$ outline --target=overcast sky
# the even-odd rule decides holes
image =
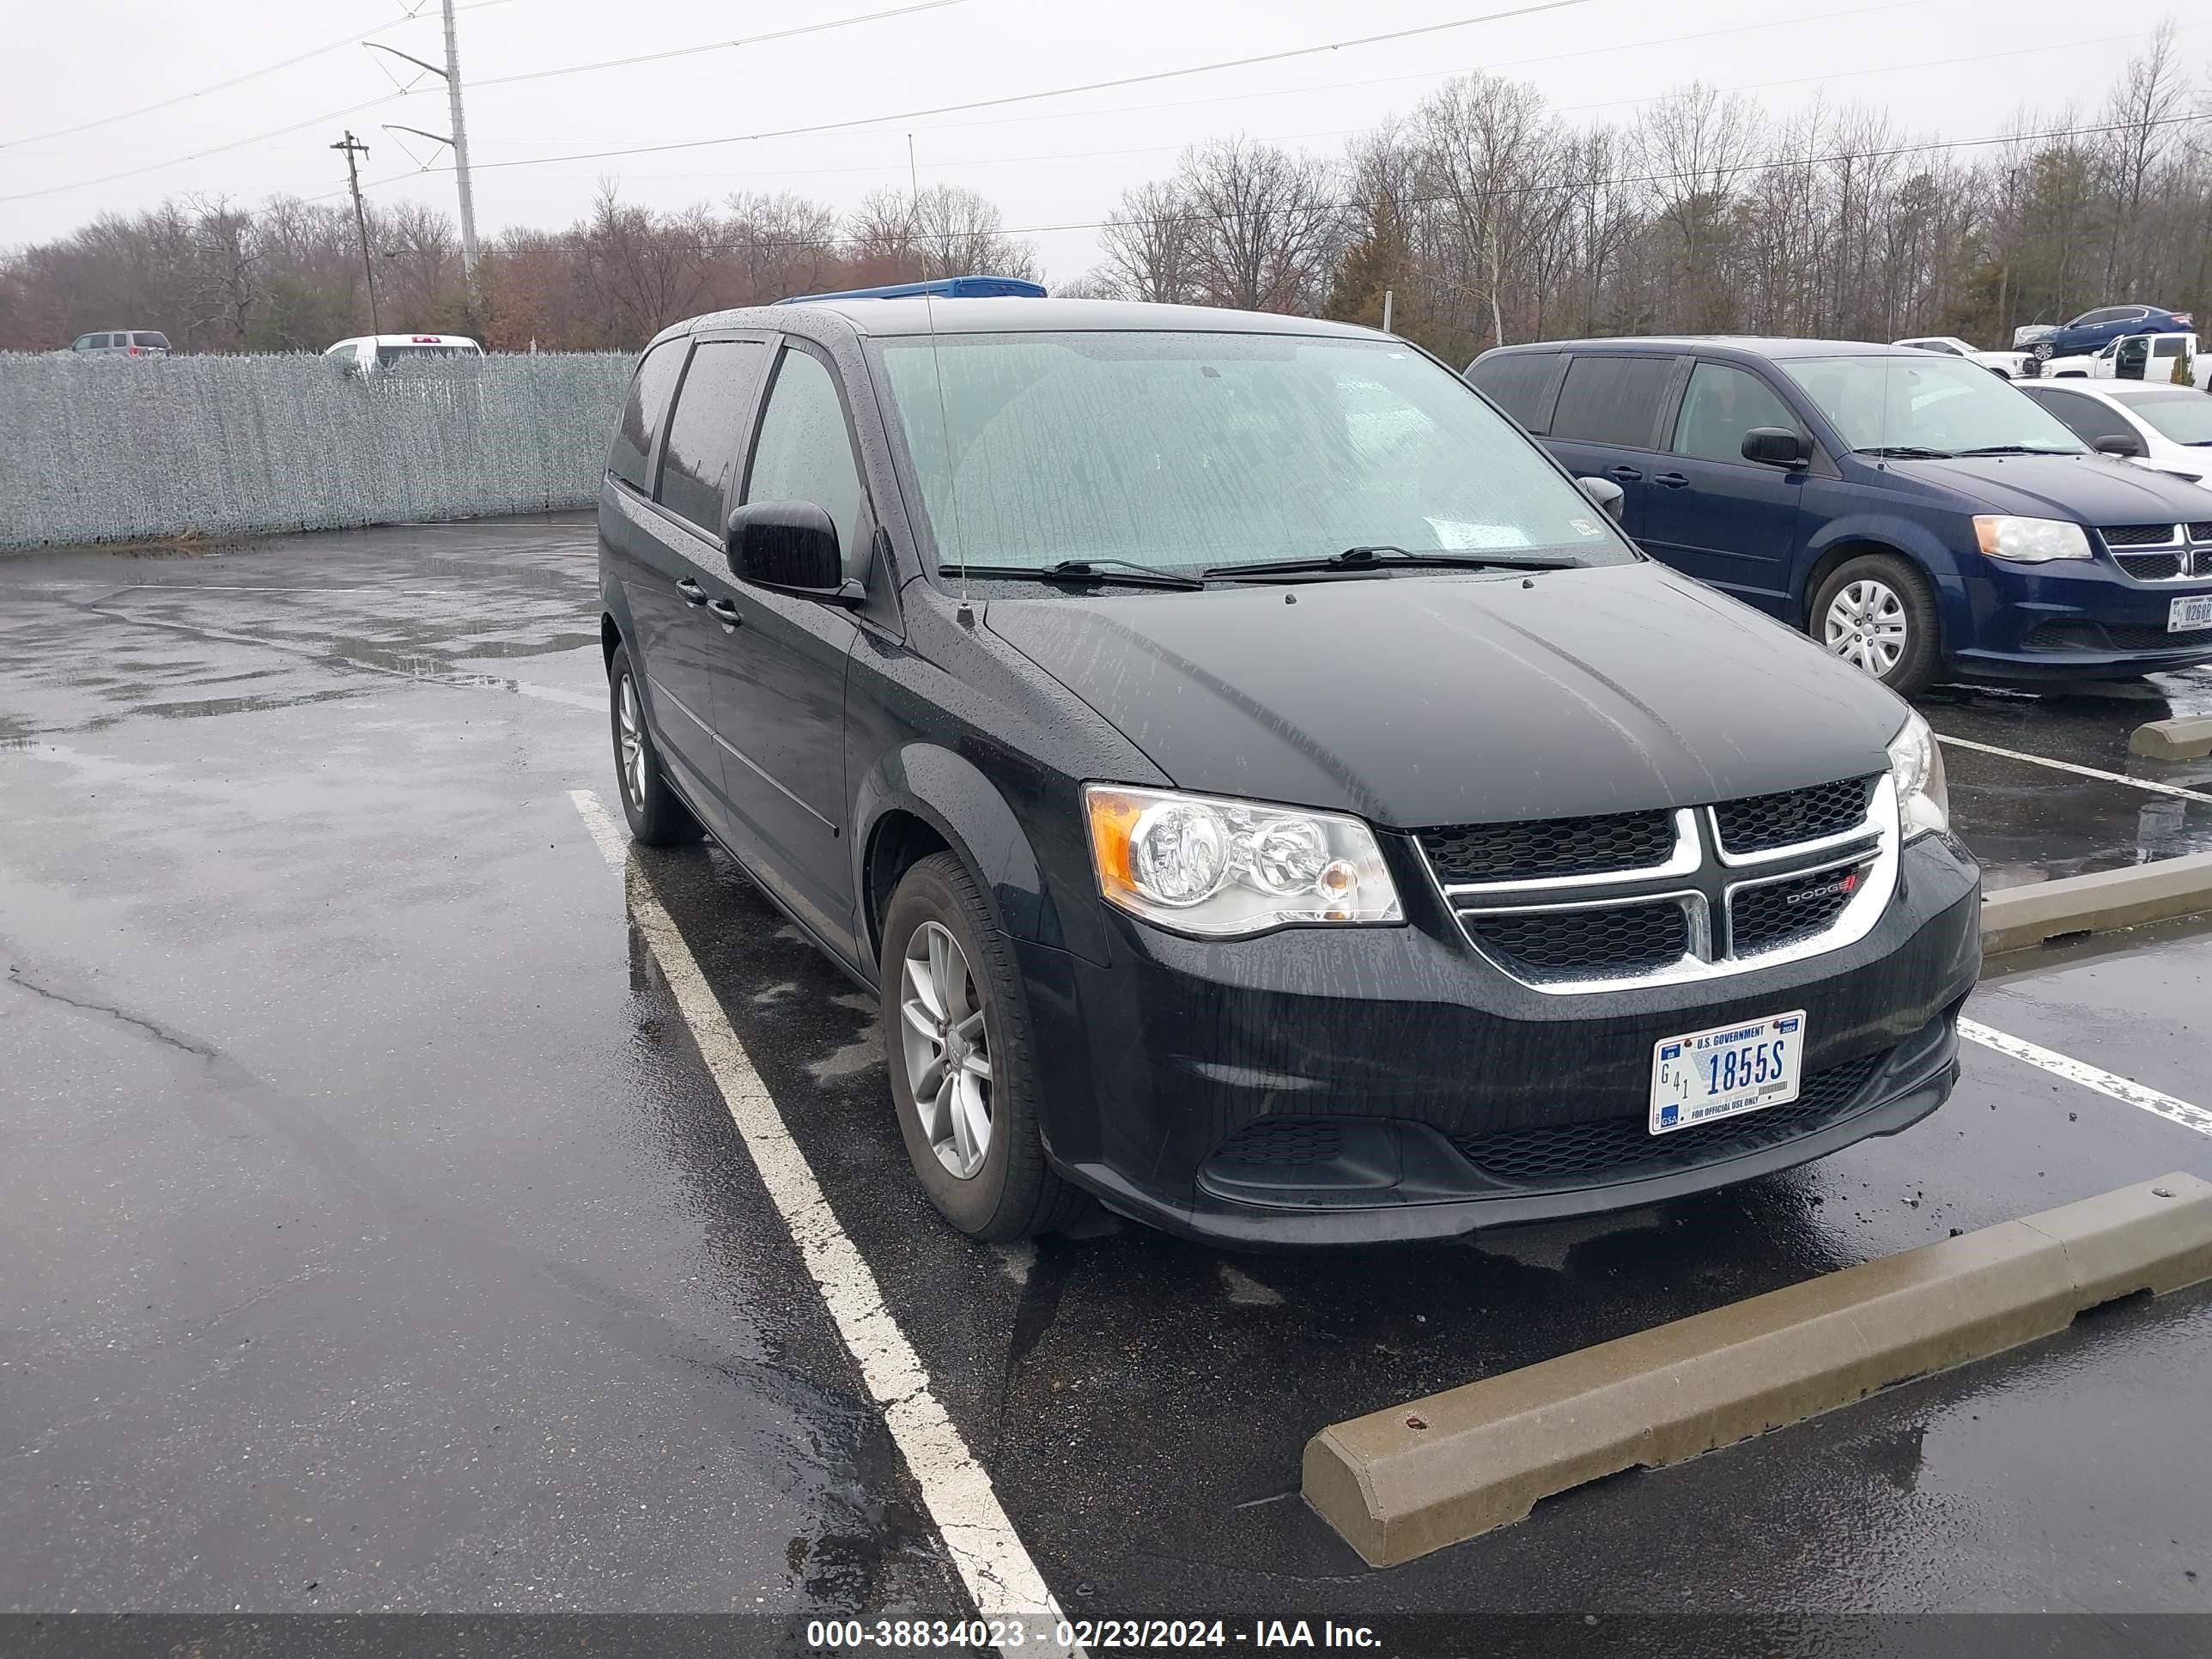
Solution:
[[[1319,154],[1417,102],[1443,79],[1479,67],[1535,82],[1570,122],[1628,119],[1640,101],[1691,79],[1751,91],[1778,113],[1813,99],[1881,103],[1912,134],[1963,138],[1996,132],[2021,105],[2093,104],[2166,9],[2021,0],[1810,0],[1782,21],[1771,0],[1579,0],[1540,13],[1258,64],[960,113],[912,116],[852,129],[602,159],[515,162],[884,116],[1202,64],[1518,9],[1531,0],[1127,0],[1080,6],[1043,0],[955,0],[881,20],[643,64],[497,84],[499,78],[861,16],[921,0],[796,0],[786,6],[689,0],[465,0],[458,19],[480,230],[570,223],[607,177],[629,198],[671,208],[741,190],[793,190],[843,208],[878,186],[906,185],[910,132],[922,184],[958,181],[994,198],[1014,230],[1095,223],[1128,185],[1167,171],[1186,143],[1241,132]],[[411,197],[453,208],[452,173],[420,173],[384,122],[447,131],[445,83],[432,78],[404,97],[362,44],[317,50],[356,31],[432,61],[443,53],[437,0],[420,0],[412,21],[397,0],[216,0],[155,8],[134,0],[16,9],[10,96],[0,108],[0,246],[60,234],[103,210],[132,210],[193,191],[255,201],[272,192],[343,193],[343,160],[326,148],[349,125],[373,148],[363,173],[383,201]],[[1095,232],[1081,228],[1033,233],[1050,278],[1079,276],[1096,258]],[[71,133],[45,137],[311,52],[305,60],[160,110]],[[2182,60],[2201,79],[2212,29],[2180,7]]]

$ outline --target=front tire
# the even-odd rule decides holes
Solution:
[[[981,1241],[1008,1242],[1062,1228],[1081,1210],[1081,1196],[1048,1166],[1038,1121],[1025,1006],[1010,942],[995,929],[981,890],[957,856],[946,852],[921,860],[902,879],[885,916],[879,973],[883,1032],[894,1101],[912,1168],[933,1204],[953,1226]]]
[[[626,644],[617,647],[609,663],[610,715],[619,794],[631,836],[642,845],[664,846],[696,841],[702,833],[700,823],[668,785],[643,712],[644,703]]]
[[[1853,663],[1902,696],[1915,696],[1934,682],[1940,667],[1938,622],[1932,593],[1921,574],[1904,560],[1890,554],[1865,554],[1847,560],[1827,575],[1814,595],[1808,616],[1808,633],[1830,653]]]

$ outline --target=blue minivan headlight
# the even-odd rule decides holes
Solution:
[[[2036,563],[2073,559],[2087,560],[2093,556],[2087,535],[2080,524],[2064,520],[2005,515],[1977,515],[1973,523],[1980,551],[1988,556],[2015,562]]]
[[[1929,831],[1948,831],[1948,790],[1940,744],[1929,725],[1917,713],[1910,713],[1905,725],[1887,745],[1890,772],[1898,801],[1904,838],[1908,841]]]

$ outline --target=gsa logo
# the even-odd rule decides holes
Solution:
[[[1659,1121],[1662,1127],[1668,1127],[1675,1126],[1679,1122],[1680,1107],[1676,1104],[1667,1104],[1661,1109]]]

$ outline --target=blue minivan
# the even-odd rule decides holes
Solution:
[[[1907,696],[1941,678],[2017,683],[2122,678],[2212,662],[2212,493],[2093,450],[2014,386],[1965,361],[1865,343],[1754,338],[1649,337],[1547,343],[1492,349],[1468,367],[1469,381],[1529,430],[1573,473],[1618,484],[1622,526],[1652,556],[1790,623]]]

